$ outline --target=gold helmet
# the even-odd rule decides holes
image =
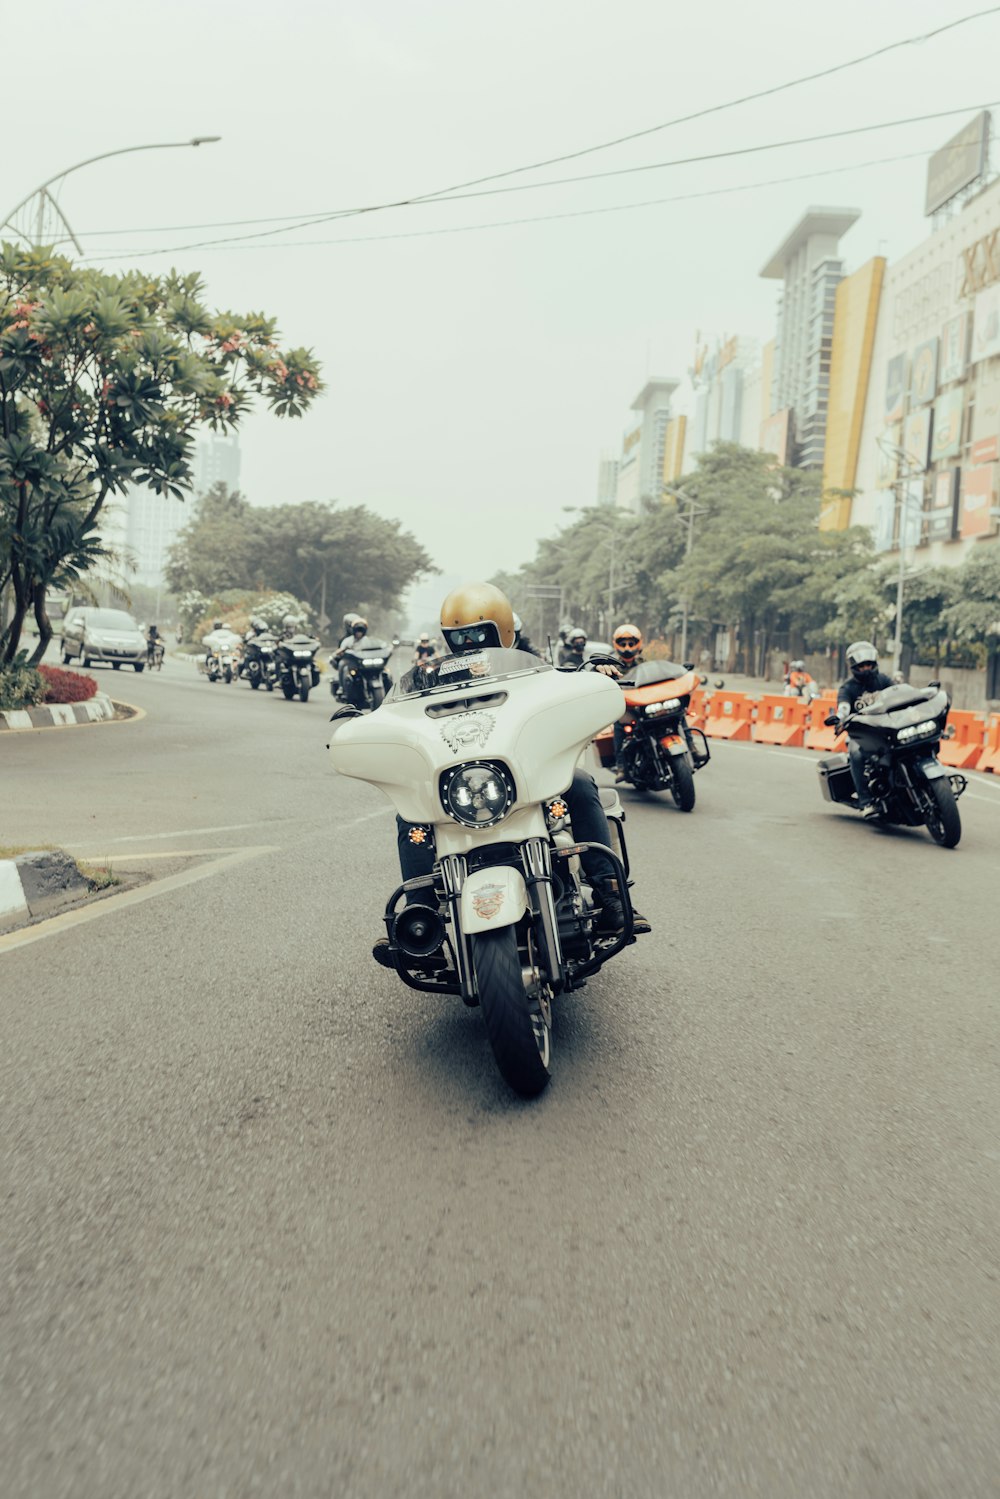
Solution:
[[[475,582],[463,585],[450,593],[442,604],[440,619],[441,630],[449,648],[455,655],[486,647],[513,648],[516,634],[512,606],[502,591],[490,583]]]
[[[631,660],[641,653],[643,642],[641,631],[633,624],[627,623],[618,626],[612,637],[612,642],[617,653],[626,660]]]

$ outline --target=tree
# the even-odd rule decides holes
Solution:
[[[340,508],[331,503],[313,501],[269,507],[254,507],[219,484],[203,496],[171,552],[166,581],[181,596],[193,591],[211,598],[224,589],[277,589],[309,603],[317,616],[324,610],[331,619],[360,606],[394,609],[406,588],[421,576],[437,570],[426,551],[398,520],[385,519],[360,506]]]
[[[980,655],[988,649],[996,650],[1000,636],[1000,550],[995,542],[990,548],[977,548],[962,564],[956,577],[954,599],[944,611],[943,622],[953,638],[979,649]]]
[[[203,285],[196,273],[156,277],[137,272],[114,275],[75,266],[52,250],[0,245],[0,589],[12,586],[14,613],[0,636],[3,659],[14,659],[27,613],[33,609],[39,629],[38,660],[52,635],[45,604],[46,590],[66,568],[80,570],[99,546],[98,521],[107,496],[136,483],[179,498],[190,487],[193,442],[199,425],[232,431],[257,396],[278,416],[301,416],[321,388],[318,365],[308,349],[279,352],[275,322],[261,314],[237,315],[210,311],[202,300]]]

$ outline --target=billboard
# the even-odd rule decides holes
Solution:
[[[910,413],[904,425],[904,438],[902,446],[906,454],[909,467],[924,470],[928,467],[930,436],[931,410],[927,406]]]
[[[955,534],[956,507],[959,493],[960,468],[953,466],[940,471],[935,477],[931,497],[931,507],[926,519],[926,533],[928,541],[951,541]]]
[[[965,375],[968,363],[969,321],[968,314],[964,312],[946,321],[942,329],[939,368],[939,382],[943,385],[962,379]]]
[[[950,139],[946,145],[929,158],[925,203],[925,215],[931,215],[977,179],[985,169],[989,142],[990,114],[984,109]]]
[[[912,359],[910,385],[910,402],[913,406],[926,404],[933,400],[937,387],[938,356],[939,340],[935,337],[917,346]]]
[[[903,415],[907,384],[906,376],[907,370],[907,356],[904,354],[896,356],[888,362],[886,372],[885,404],[883,420],[886,425],[900,421]]]
[[[960,532],[962,538],[972,538],[991,534],[995,528],[995,520],[991,513],[994,500],[994,484],[996,465],[987,464],[977,468],[966,469],[963,474]]]
[[[894,541],[894,528],[896,505],[896,498],[892,491],[884,491],[877,494],[875,508],[874,545],[876,552],[885,552],[892,549]]]
[[[963,409],[963,390],[959,388],[947,392],[939,397],[933,406],[933,435],[931,447],[931,462],[938,462],[959,456],[961,446]]]
[[[684,414],[668,421],[665,436],[662,469],[663,482],[669,484],[679,479],[683,471],[687,418]]]
[[[899,453],[902,443],[902,422],[897,422],[886,429],[882,439],[877,439],[877,454],[876,483],[879,488],[888,488],[895,483],[898,476],[899,462]]]
[[[1000,354],[1000,285],[992,285],[977,293],[974,304],[971,361],[975,363]]]
[[[788,463],[791,434],[791,408],[786,408],[764,419],[761,425],[760,438],[760,446],[763,451],[773,454],[781,465]]]

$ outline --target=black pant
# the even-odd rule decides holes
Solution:
[[[610,845],[610,831],[595,782],[589,774],[578,769],[574,773],[572,784],[563,796],[569,810],[574,837],[579,841]],[[435,853],[431,842],[415,844],[409,840],[411,825],[397,816],[397,839],[401,874],[404,881],[431,874],[435,860]],[[581,862],[588,878],[595,887],[605,886],[616,877],[615,867],[605,855],[591,851],[582,856]],[[427,898],[417,891],[409,893],[408,900],[419,903]]]

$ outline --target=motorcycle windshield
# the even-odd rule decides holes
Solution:
[[[347,650],[347,654],[364,655],[375,655],[388,656],[393,648],[387,642],[376,637],[366,636],[358,643],[352,644]]]
[[[685,667],[666,660],[659,659],[642,662],[636,667],[633,676],[634,684],[637,688],[652,685],[662,681],[670,681],[678,679],[686,675]]]
[[[484,683],[553,671],[552,665],[543,659],[518,650],[483,649],[466,655],[449,655],[432,668],[417,666],[403,676],[389,694],[389,700],[442,694]]]

